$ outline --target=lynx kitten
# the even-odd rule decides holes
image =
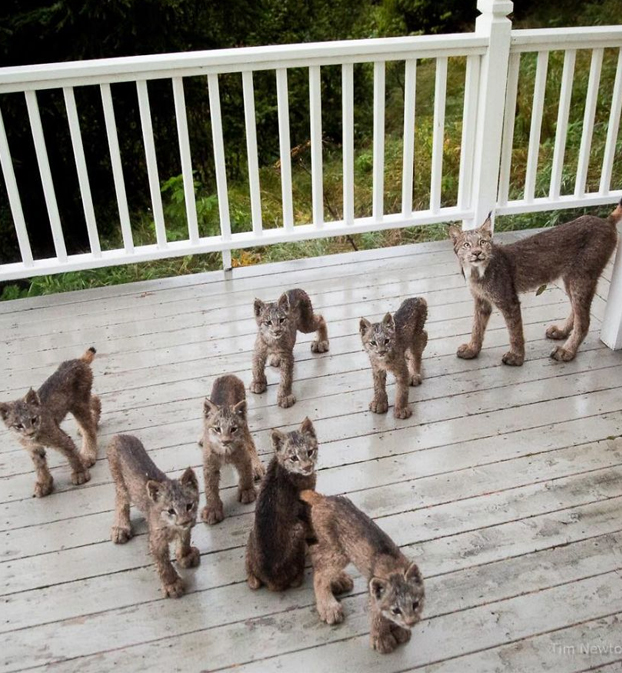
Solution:
[[[316,434],[311,421],[306,417],[299,429],[285,434],[277,430],[272,430],[272,438],[275,454],[270,463],[259,494],[256,506],[254,526],[248,539],[246,561],[248,585],[253,589],[258,589],[264,583],[271,591],[279,591],[302,583],[304,573],[306,542],[309,533],[304,506],[298,496],[303,489],[315,488],[316,478],[315,470],[318,448]]]
[[[502,358],[503,364],[518,366],[524,363],[525,349],[519,294],[535,289],[562,278],[571,306],[570,314],[563,326],[551,325],[546,331],[547,338],[567,341],[551,351],[551,357],[559,361],[570,361],[574,358],[589,329],[591,304],[599,277],[616,247],[617,239],[616,223],[622,218],[622,201],[607,219],[590,216],[584,216],[508,245],[494,244],[490,215],[480,228],[465,232],[456,227],[450,227],[449,233],[464,276],[474,297],[475,311],[471,341],[458,347],[457,356],[466,359],[476,358],[481,351],[486,327],[494,304],[503,315],[510,337],[510,349]]]
[[[177,542],[177,563],[183,568],[197,567],[200,562],[200,551],[191,545],[191,529],[196,523],[199,494],[198,482],[192,468],[187,468],[180,479],[170,479],[153,463],[142,444],[135,436],[117,435],[112,438],[107,450],[108,460],[116,491],[115,520],[111,532],[111,538],[114,543],[125,544],[132,536],[130,517],[130,504],[137,506],[147,520],[150,552],[155,562],[164,596],[176,598],[184,594],[184,583],[172,565],[169,555],[169,543]]]
[[[218,523],[224,519],[224,509],[219,493],[220,470],[224,464],[232,464],[239,474],[238,495],[239,501],[246,504],[254,501],[256,497],[254,479],[260,479],[265,471],[258,456],[247,422],[247,405],[244,384],[239,378],[233,375],[226,375],[216,379],[213,385],[210,397],[204,401],[204,435],[201,444],[203,448],[203,464],[206,498],[206,504],[201,514],[202,520],[210,525]]]
[[[365,318],[360,319],[360,330],[363,346],[369,356],[372,368],[374,389],[374,397],[369,407],[371,411],[379,414],[388,412],[388,399],[386,391],[386,379],[387,371],[392,372],[396,379],[396,397],[394,416],[399,419],[405,419],[411,416],[412,412],[408,404],[408,385],[416,386],[421,383],[421,364],[422,354],[427,344],[428,336],[424,328],[427,315],[427,303],[422,297],[405,299],[393,317],[389,312],[381,322],[373,324]]]
[[[58,451],[68,459],[72,472],[71,479],[73,484],[80,485],[90,480],[89,467],[95,464],[97,457],[97,428],[101,412],[101,404],[99,398],[91,392],[93,376],[90,366],[96,353],[95,348],[89,348],[80,359],[64,361],[36,392],[31,388],[23,399],[7,403],[0,403],[0,415],[8,428],[17,434],[18,440],[29,453],[34,464],[36,473],[34,495],[39,498],[50,494],[53,489],[53,478],[47,465],[45,447],[50,447]],[[60,424],[69,412],[76,420],[83,437],[83,445],[80,452],[71,438],[61,429]]]
[[[316,338],[311,344],[311,352],[322,353],[330,350],[325,319],[320,315],[314,314],[310,298],[304,290],[294,289],[283,293],[276,302],[267,303],[255,298],[254,311],[258,330],[253,357],[253,380],[250,388],[253,393],[263,393],[267,387],[265,372],[266,361],[270,355],[269,365],[280,367],[281,381],[277,396],[277,404],[284,408],[292,407],[296,400],[292,392],[294,358],[293,351],[298,331],[305,333],[317,332]]]
[[[388,536],[347,498],[338,496],[326,497],[311,490],[302,492],[301,499],[310,505],[310,520],[317,542],[310,545],[317,608],[321,619],[329,624],[341,623],[344,618],[342,606],[334,594],[352,590],[353,581],[343,570],[351,562],[368,581],[371,622],[371,647],[382,653],[390,653],[401,643],[407,642],[411,636],[411,629],[420,619],[424,601],[424,590],[422,576],[416,563],[410,562]]]

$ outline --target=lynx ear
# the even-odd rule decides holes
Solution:
[[[10,405],[6,403],[0,403],[0,419],[1,417],[4,422],[8,417],[8,416],[10,409]]]
[[[387,581],[377,577],[373,577],[370,581],[369,585],[369,589],[372,596],[377,600],[381,599],[385,593],[388,585]]]
[[[40,400],[37,392],[30,388],[30,389],[24,398],[24,402],[31,405],[40,406]]]
[[[278,452],[281,450],[284,441],[286,437],[286,435],[280,431],[276,429],[272,429],[271,434],[271,439],[272,445],[275,451]]]
[[[153,502],[157,502],[161,494],[162,489],[162,485],[160,482],[149,480],[146,485],[146,488],[148,496]]]
[[[359,330],[362,336],[364,336],[372,326],[371,322],[365,318],[361,318],[360,321],[359,326]]]
[[[265,307],[265,303],[261,300],[257,298],[255,298],[254,303],[254,313],[256,317],[259,317],[263,311]]]
[[[247,404],[246,400],[242,400],[235,405],[234,404],[233,411],[234,413],[242,418],[246,418],[247,408]]]
[[[195,473],[191,467],[188,467],[184,472],[180,480],[182,486],[190,488],[198,493],[199,491],[198,481]],[[153,483],[152,481],[148,483]]]
[[[316,433],[312,421],[306,416],[301,425],[300,430],[301,433],[309,435],[316,439]]]
[[[492,216],[492,212],[491,210],[485,221],[479,229],[479,231],[488,235],[492,237],[493,233]]]
[[[211,414],[216,413],[219,409],[219,407],[215,404],[208,398],[206,398],[204,402],[204,416],[207,417]]]
[[[290,305],[289,298],[286,292],[279,297],[277,304],[278,308],[287,311],[285,312],[289,312],[290,308]]]
[[[394,325],[394,321],[393,317],[391,313],[387,313],[384,317],[382,322],[383,326],[388,327],[393,327]]]
[[[453,242],[455,244],[459,238],[462,233],[461,229],[455,226],[450,226],[448,230],[449,236]]]
[[[405,572],[405,577],[406,581],[421,585],[423,582],[422,576],[419,568],[414,561],[407,569]]]

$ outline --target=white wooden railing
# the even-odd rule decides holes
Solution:
[[[0,69],[0,162],[22,261],[0,265],[0,280],[215,251],[223,252],[225,267],[230,266],[230,249],[457,220],[470,227],[480,223],[491,209],[500,215],[613,203],[622,196],[622,185],[611,185],[622,102],[622,26],[511,31],[511,0],[477,0],[479,12],[475,33],[275,46],[109,59]],[[51,173],[47,150],[40,116],[37,91],[62,88],[91,251],[68,255],[53,182],[62,178]],[[124,247],[116,250],[101,250],[75,99],[75,87],[99,86]],[[24,93],[56,257],[35,259],[22,207],[23,193],[18,189],[2,114],[3,94]],[[135,81],[157,243],[134,245],[111,84]],[[150,107],[148,81],[171,79],[185,194],[188,235],[185,240],[168,241],[162,201]],[[220,234],[202,238],[198,227],[183,78],[200,75],[207,77],[220,225]],[[242,78],[252,226],[247,232],[231,232],[218,75],[239,72]],[[282,198],[282,227],[263,227],[253,85],[254,71],[275,71],[277,96]],[[325,221],[323,197],[321,67],[330,65],[342,67],[343,214],[341,220]],[[294,223],[288,95],[288,68],[308,69],[312,199],[312,222]],[[373,215],[357,218],[354,207],[354,153],[353,64],[373,63]],[[404,61],[404,132],[401,212],[386,213],[384,201],[385,68],[388,61]],[[428,208],[413,210],[413,172],[417,165],[414,139],[416,67],[420,59],[436,59],[436,68],[431,175]],[[461,148],[456,204],[444,204],[441,199],[448,58],[460,56],[466,59]],[[510,200],[511,164],[520,57],[526,52],[538,53],[524,193],[522,198]],[[549,52],[565,52],[549,195],[535,197],[535,189]],[[576,54],[578,50],[592,50],[591,63],[574,193],[561,194],[561,181]],[[619,55],[598,192],[585,192],[604,48],[618,49]],[[607,311],[608,344],[622,348],[622,305]],[[613,284],[622,284],[621,262],[617,264]]]

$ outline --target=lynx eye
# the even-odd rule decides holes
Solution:
[[[272,320],[267,320],[266,323],[267,326],[271,326],[272,324]]]
[[[399,607],[395,607],[392,609],[392,613],[395,615],[401,615],[402,613],[401,609]]]
[[[217,427],[214,427],[214,431],[218,434],[222,433],[221,432],[221,428],[219,426],[215,426]]]
[[[470,242],[466,241],[463,245],[464,248],[470,248],[471,246]]]
[[[23,424],[19,423],[21,424],[16,424],[15,427],[18,430],[23,430],[24,428]]]
[[[389,344],[390,340],[387,338],[384,339],[384,344],[387,345]]]
[[[284,319],[283,317],[279,319],[280,324],[281,324],[285,321],[285,317]]]
[[[292,455],[290,458],[291,461],[294,462],[298,462],[299,460],[298,456],[296,455]]]
[[[377,344],[378,343],[374,340],[371,340],[370,343],[372,346],[376,346]]]
[[[194,503],[188,503],[186,506],[186,511],[191,511],[194,507]]]
[[[38,417],[35,417],[31,418],[31,423],[34,424],[38,421]]]
[[[419,601],[414,601],[413,604],[413,610],[416,610],[419,606]]]
[[[175,510],[174,508],[170,508],[167,510],[168,514],[172,516],[176,514]]]
[[[315,451],[316,450],[312,449],[308,451],[308,457],[312,459],[315,454]]]
[[[237,432],[238,428],[237,426],[232,426],[231,429],[231,433],[233,433]]]

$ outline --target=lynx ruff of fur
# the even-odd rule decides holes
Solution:
[[[501,358],[504,364],[518,366],[524,363],[525,349],[519,295],[562,278],[571,306],[570,315],[563,326],[551,325],[546,331],[546,338],[566,341],[552,350],[551,357],[559,361],[570,361],[574,358],[589,329],[591,304],[599,277],[616,247],[617,239],[616,223],[622,218],[622,200],[607,219],[586,215],[508,245],[496,245],[493,241],[490,215],[480,228],[465,232],[456,227],[450,227],[449,233],[464,276],[474,298],[475,310],[471,341],[458,347],[457,356],[466,359],[476,358],[481,351],[485,330],[494,304],[504,317],[510,338],[510,350]]]
[[[34,464],[36,475],[34,497],[45,497],[53,491],[53,478],[47,465],[45,447],[50,447],[60,452],[68,461],[72,472],[71,479],[73,484],[80,485],[90,480],[90,474],[88,468],[95,464],[97,457],[97,429],[101,413],[101,404],[99,398],[91,393],[93,376],[90,365],[95,356],[95,348],[90,347],[79,359],[64,361],[36,392],[31,388],[23,399],[7,403],[0,403],[0,416],[8,428],[16,434],[20,443],[28,452]],[[74,416],[83,437],[83,445],[80,452],[71,438],[59,426],[69,412]]]
[[[154,561],[165,597],[177,598],[183,595],[185,588],[184,583],[170,561],[169,544],[175,542],[177,564],[183,568],[191,568],[200,565],[200,553],[198,548],[191,546],[191,529],[196,523],[199,498],[199,488],[195,472],[189,467],[179,479],[170,479],[153,463],[142,444],[136,437],[127,435],[115,435],[107,448],[108,460],[116,491],[115,518],[111,533],[112,542],[124,545],[132,536],[130,517],[130,505],[134,504],[145,516],[148,526],[149,549]]]
[[[389,312],[380,323],[372,323],[363,317],[360,321],[360,330],[363,346],[370,359],[373,375],[374,397],[369,407],[372,412],[381,414],[388,412],[388,397],[386,391],[386,383],[387,371],[392,372],[396,379],[396,400],[394,410],[394,416],[399,419],[410,418],[412,411],[408,403],[408,393],[409,385],[416,386],[422,382],[421,369],[422,354],[427,344],[428,334],[423,328],[427,317],[427,304],[425,299],[418,297],[405,300],[393,317]]]
[[[388,535],[348,499],[340,496],[325,497],[311,490],[301,492],[301,499],[310,505],[310,522],[316,542],[309,546],[313,567],[316,604],[321,620],[329,624],[337,624],[344,620],[342,604],[335,598],[335,594],[350,591],[353,586],[352,578],[343,571],[349,563],[353,564],[368,581],[370,617],[371,621],[370,636],[372,648],[383,654],[391,652],[400,644],[409,641],[412,627],[420,620],[424,601],[423,579],[417,565],[406,558]]]
[[[272,591],[279,591],[302,584],[304,574],[306,543],[309,533],[305,505],[298,499],[302,490],[315,488],[318,445],[315,431],[311,421],[306,417],[299,429],[285,434],[277,430],[272,430],[271,439],[275,452],[263,481],[256,505],[254,526],[249,536],[246,555],[247,582],[252,589],[257,589],[264,584]]]
[[[292,407],[296,400],[292,392],[294,358],[293,351],[298,331],[305,333],[317,332],[316,338],[311,344],[311,351],[317,353],[327,352],[330,348],[325,320],[321,315],[314,314],[311,301],[307,293],[300,289],[294,289],[283,293],[276,302],[266,303],[258,299],[254,300],[254,312],[258,330],[253,356],[253,380],[249,389],[255,394],[263,393],[267,387],[265,372],[266,360],[272,366],[280,368],[281,380],[277,396],[277,404],[284,408]]]
[[[258,455],[247,422],[247,405],[244,384],[239,378],[233,375],[226,375],[215,380],[210,397],[204,400],[204,434],[201,444],[203,448],[203,465],[206,499],[206,504],[201,513],[201,519],[206,523],[212,525],[221,522],[224,518],[224,507],[219,495],[220,472],[223,465],[232,463],[239,475],[238,492],[238,500],[242,503],[251,503],[257,498],[253,479],[261,479],[265,472]]]

